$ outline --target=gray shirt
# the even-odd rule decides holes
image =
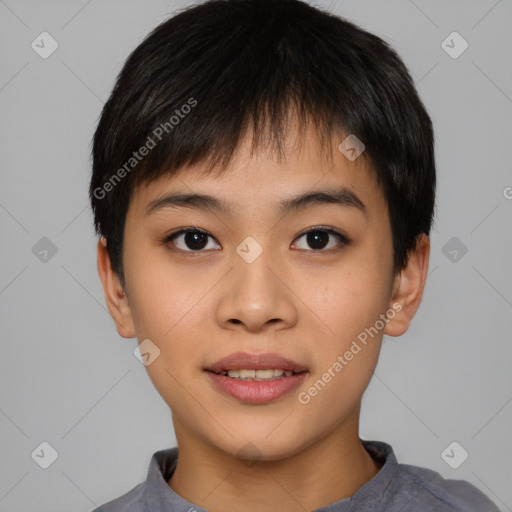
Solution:
[[[398,463],[391,446],[382,442],[362,440],[363,445],[381,468],[378,473],[352,496],[318,509],[313,512],[463,512],[500,512],[495,504],[473,485],[461,480],[445,479],[436,472],[425,468]],[[167,482],[176,468],[178,452],[176,447],[155,452],[150,461],[147,479],[122,496],[107,503],[91,512],[207,512],[207,510],[186,500],[177,494],[168,486]]]

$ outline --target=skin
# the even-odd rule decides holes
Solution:
[[[213,512],[232,510],[239,512],[310,511],[351,496],[380,470],[362,445],[358,433],[361,399],[377,363],[383,335],[398,336],[406,331],[420,303],[427,273],[430,245],[427,237],[422,235],[406,266],[397,276],[392,273],[393,248],[387,204],[363,155],[351,163],[336,147],[343,138],[334,142],[331,162],[322,157],[316,133],[308,128],[302,146],[288,137],[285,158],[279,162],[266,150],[250,154],[250,135],[246,136],[230,165],[220,177],[200,175],[200,167],[183,169],[172,177],[166,176],[134,190],[127,215],[123,258],[126,283],[124,289],[110,263],[103,238],[98,245],[98,269],[104,287],[107,304],[121,337],[152,340],[161,353],[146,369],[158,392],[170,407],[180,455],[177,468],[167,484],[184,499]],[[215,390],[203,368],[223,357],[237,351],[253,353],[276,352],[307,367],[309,373],[300,388],[270,403],[261,405],[248,405]],[[297,393],[308,390],[349,348],[360,332],[374,324],[394,304],[402,309],[307,405],[300,404]],[[366,216],[355,207],[319,203],[283,216],[277,207],[280,200],[305,192],[343,185],[352,190],[366,206]],[[206,193],[230,202],[230,214],[202,210],[190,207],[168,207],[145,216],[148,203],[171,191]],[[170,232],[195,225],[212,235],[200,253],[182,236],[166,243],[162,241]],[[302,233],[317,225],[330,227],[351,239],[346,246],[333,235],[326,237],[325,248],[316,250]],[[261,245],[263,253],[250,265],[236,253],[236,247],[249,235]]]

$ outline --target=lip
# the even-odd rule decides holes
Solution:
[[[238,380],[206,370],[205,372],[211,380],[216,389],[229,396],[247,404],[263,404],[271,402],[289,393],[303,382],[308,373],[306,371],[271,381],[248,381]]]
[[[224,370],[231,370],[248,369],[252,370],[265,369],[282,369],[286,371],[292,371],[296,373],[304,372],[308,370],[306,367],[292,360],[283,357],[278,354],[273,353],[251,354],[243,352],[238,352],[227,356],[217,361],[211,365],[205,368],[205,370],[218,373]]]
[[[301,384],[309,373],[306,367],[294,361],[273,353],[251,354],[242,352],[238,352],[222,358],[204,369],[210,380],[217,390],[242,402],[250,404],[263,404],[271,402],[289,393]],[[269,381],[246,381],[234,379],[218,373],[223,371],[241,369],[257,370],[262,369],[280,369],[294,372],[293,375]]]

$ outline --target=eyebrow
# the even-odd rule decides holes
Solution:
[[[352,191],[345,187],[341,188],[309,191],[294,197],[283,199],[280,204],[280,213],[285,215],[292,212],[304,209],[313,205],[332,204],[340,206],[354,208],[366,216],[368,215],[367,208],[360,198]],[[201,210],[230,214],[230,205],[225,201],[206,194],[184,193],[169,193],[150,202],[147,207],[145,213],[145,217],[165,208],[182,207],[195,208]]]

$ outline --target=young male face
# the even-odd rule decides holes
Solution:
[[[406,269],[395,278],[393,274],[393,244],[386,202],[362,155],[352,163],[336,147],[342,140],[334,142],[332,163],[323,160],[315,133],[308,130],[302,152],[288,138],[287,155],[280,163],[262,151],[249,158],[249,135],[222,176],[201,176],[191,167],[172,177],[163,177],[134,191],[126,218],[123,260],[126,283],[125,294],[109,264],[107,252],[100,242],[98,264],[108,304],[121,336],[149,340],[160,349],[160,355],[146,368],[151,380],[172,411],[175,433],[184,453],[194,445],[215,451],[222,457],[243,457],[242,452],[263,460],[277,460],[295,456],[316,445],[338,442],[338,446],[356,442],[360,400],[376,365],[383,333],[395,336],[404,333],[419,304],[428,263],[428,239],[423,236]],[[272,353],[293,361],[306,369],[295,388],[275,399],[257,403],[234,397],[217,388],[208,369],[221,358],[240,352],[252,355]],[[314,191],[336,192],[342,189],[356,196],[363,205],[312,202],[283,214],[280,202]],[[229,212],[163,204],[151,210],[151,205],[171,193],[210,195],[229,205]],[[164,243],[165,237],[179,229],[195,226],[211,235],[203,239],[182,235]],[[363,344],[360,334],[373,327],[381,328]],[[348,238],[348,243],[324,232],[328,227]],[[319,226],[316,235],[304,235],[310,228]],[[252,261],[259,246],[263,252]]]

